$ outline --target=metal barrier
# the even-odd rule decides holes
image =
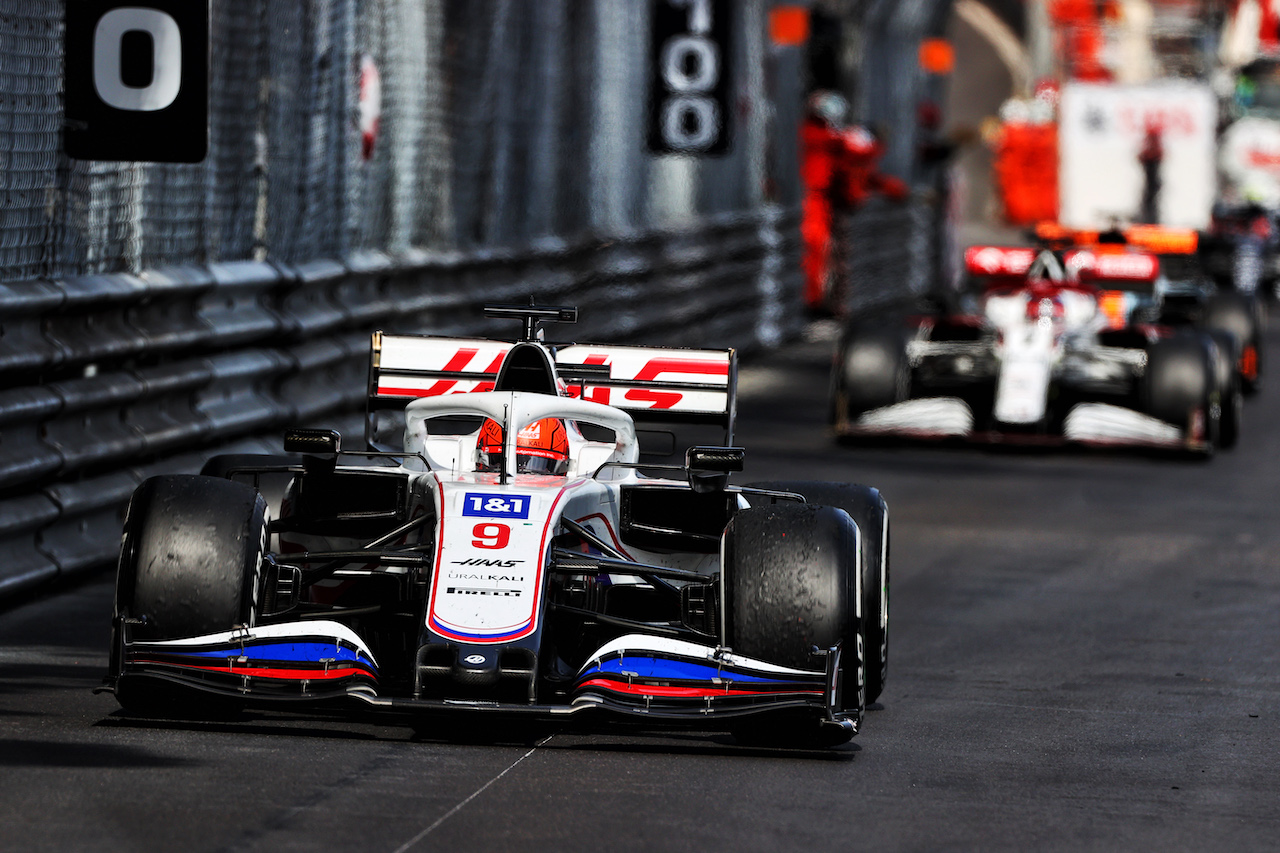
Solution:
[[[251,261],[1,285],[0,389],[0,597],[114,561],[124,506],[137,483],[154,473],[197,470],[215,452],[271,452],[288,425],[337,425],[353,436],[360,436],[372,329],[502,337],[510,331],[481,318],[483,301],[527,299],[580,306],[582,323],[549,331],[560,338],[669,345],[758,347],[799,331],[798,220],[794,213],[771,208],[753,215],[712,218],[695,230],[574,244],[549,240],[527,252],[489,250],[467,253],[355,254],[345,263],[318,261],[286,267]]]
[[[874,197],[861,208],[841,218],[837,225],[836,246],[836,286],[839,294],[836,301],[845,315],[854,315],[887,305],[904,303],[939,287],[941,260],[946,251],[944,232],[938,227],[935,201],[924,194],[917,193],[903,203]]]

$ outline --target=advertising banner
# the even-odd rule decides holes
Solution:
[[[1072,82],[1064,85],[1061,98],[1059,181],[1061,223],[1074,228],[1103,229],[1115,224],[1146,222],[1168,226],[1201,229],[1208,226],[1216,191],[1215,136],[1217,111],[1215,98],[1209,86],[1190,82],[1173,82],[1136,86]]]

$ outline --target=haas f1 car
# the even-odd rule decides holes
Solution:
[[[830,412],[838,435],[848,438],[891,435],[1012,442],[1150,446],[1206,455],[1236,442],[1242,401],[1240,379],[1232,359],[1237,345],[1225,335],[1194,328],[1143,322],[1132,310],[1136,294],[1151,293],[1159,271],[1158,257],[1145,253],[1104,253],[981,246],[966,250],[966,267],[976,286],[967,310],[929,312],[854,322],[843,334],[833,363]]]
[[[308,705],[398,713],[421,732],[446,730],[452,719],[489,725],[497,735],[515,723],[621,725],[727,731],[748,742],[827,747],[848,741],[883,686],[887,667],[888,514],[878,490],[860,485],[803,482],[730,486],[729,475],[743,468],[744,450],[732,445],[737,357],[733,351],[542,343],[538,323],[575,321],[576,309],[489,305],[486,314],[523,321],[524,335],[517,342],[374,334],[365,450],[346,451],[333,430],[289,430],[282,455],[214,456],[199,475],[155,476],[139,486],[128,507],[118,569],[109,675],[105,684],[128,713],[200,716],[217,707]],[[386,446],[387,422],[396,424],[401,446]]]

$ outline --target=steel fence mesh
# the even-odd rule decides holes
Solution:
[[[142,255],[140,211],[142,195],[146,184],[146,168],[140,164],[90,162],[78,165],[77,185],[83,185],[83,190],[71,195],[81,201],[83,227],[68,236],[82,236],[83,247],[64,245],[64,255],[83,249],[86,271],[94,273],[140,269]]]
[[[262,83],[265,138],[263,164],[265,195],[260,229],[264,249],[285,262],[302,259],[301,245],[308,226],[306,187],[309,120],[312,92],[309,73],[313,62],[312,18],[308,5],[292,0],[266,0],[266,46],[265,78]]]
[[[49,254],[49,240],[58,232],[57,212],[49,209],[59,201],[56,196],[61,159],[60,152],[61,1],[55,0],[6,0],[0,7],[0,115],[0,225],[0,267],[8,278],[34,277],[54,270],[58,261]]]
[[[726,156],[705,162],[656,157],[645,151],[650,7],[630,0],[306,0],[215,0],[211,5],[209,155],[202,164],[73,163],[61,153],[61,72],[65,0],[0,0],[0,280],[255,259],[293,263],[322,258],[341,259],[354,250],[519,249],[547,241],[630,235],[758,208],[766,195],[790,204],[796,111],[790,102],[771,108],[769,96],[792,99],[794,63],[772,61],[765,47],[766,0],[733,3],[734,146]],[[381,119],[371,149],[360,138],[361,78],[372,65],[381,81]]]
[[[255,216],[259,187],[255,172],[263,50],[263,0],[218,0],[211,7],[210,129],[209,152],[205,165],[203,200],[207,224],[203,248],[209,260],[247,258],[253,253]]]
[[[304,178],[304,209],[306,220],[293,255],[295,259],[341,256],[346,241],[348,192],[344,180],[348,164],[347,151],[354,128],[350,127],[348,90],[354,75],[350,66],[354,0],[318,0],[307,7],[312,15],[311,27],[314,49],[308,71],[310,109],[307,117],[306,152],[306,170]]]

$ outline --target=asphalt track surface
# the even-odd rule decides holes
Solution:
[[[144,722],[121,717],[111,696],[90,694],[105,669],[111,582],[105,577],[0,611],[0,848],[6,851],[573,850],[1273,850],[1280,835],[1280,527],[1276,523],[1280,469],[1280,376],[1247,406],[1241,447],[1205,463],[1138,454],[1034,452],[942,447],[838,447],[822,428],[829,343],[791,346],[744,368],[739,438],[749,449],[749,478],[847,479],[879,485],[891,503],[893,544],[890,676],[883,699],[853,744],[832,751],[792,753],[739,747],[728,736],[559,734],[533,746],[414,740],[407,727],[266,713],[224,723]]]

